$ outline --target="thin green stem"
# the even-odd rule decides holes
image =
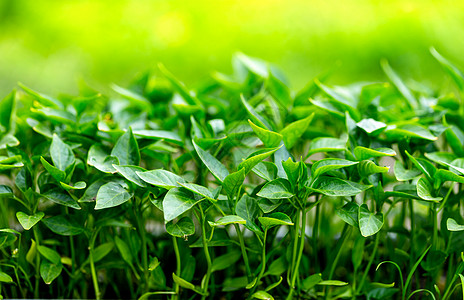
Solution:
[[[97,229],[93,234],[90,241],[89,246],[89,256],[91,272],[92,280],[94,288],[95,294],[95,299],[100,300],[101,299],[101,295],[98,283],[98,279],[95,266],[93,254],[95,241],[99,231],[99,229]]]
[[[40,255],[38,251],[38,250],[36,252],[36,270],[35,279],[34,298],[38,299],[39,297],[40,274]],[[40,244],[39,241],[39,236],[37,226],[34,226],[33,228],[33,232],[36,244],[36,250],[38,248]]]
[[[374,246],[374,248],[367,264],[364,272],[358,287],[357,292],[358,293],[360,293],[361,292],[368,275],[370,269],[372,265],[375,258],[379,243],[380,235],[380,233],[377,233],[375,237]]]
[[[251,269],[249,263],[248,256],[246,250],[243,234],[241,230],[240,231],[240,227],[238,224],[234,224],[237,234],[239,238],[240,246],[243,260],[244,260],[248,283],[250,283],[252,279]]]
[[[210,255],[206,238],[205,219],[205,215],[200,205],[199,207],[200,215],[201,219],[200,221],[202,233],[203,248],[205,256],[207,263],[207,272],[205,275],[203,283],[202,281],[203,291],[202,300],[206,299],[208,295],[208,290],[209,282],[211,274],[212,267],[212,263]]]
[[[262,251],[262,257],[261,268],[256,280],[256,282],[254,286],[250,292],[250,296],[253,295],[259,285],[261,279],[264,274],[266,265],[266,245],[267,233],[267,229],[265,229],[264,232],[263,244]]]
[[[144,286],[143,293],[147,293],[149,290],[149,280],[148,259],[146,235],[146,234],[143,215],[142,205],[141,203],[139,207],[138,205],[138,214],[135,216],[137,220],[139,232],[141,238],[142,248],[142,264],[144,279],[143,288]]]
[[[300,211],[297,211],[295,223],[294,228],[292,256],[292,260],[291,262],[289,271],[287,273],[287,280],[290,287],[293,276],[295,263],[296,263],[297,252],[298,242],[298,237],[300,222]]]
[[[438,233],[437,214],[436,205],[434,202],[432,205],[431,203],[432,217],[433,226],[432,241],[432,250],[437,250],[438,248]]]
[[[176,275],[179,277],[181,277],[181,260],[179,251],[178,247],[177,238],[173,236],[172,238],[173,242],[174,250],[176,258]],[[176,283],[174,283],[175,295],[172,295],[172,300],[177,299],[179,300],[180,298],[180,288],[178,284]]]
[[[312,240],[314,256],[314,265],[316,272],[319,272],[320,266],[319,267],[318,243],[320,215],[320,209],[321,204],[319,202],[316,206],[315,220],[312,235]]]
[[[287,297],[288,300],[292,299],[295,288],[296,279],[298,278],[299,272],[299,268],[302,256],[304,249],[305,231],[306,225],[306,212],[303,208],[298,214],[302,213],[301,222],[301,232],[299,241],[298,252],[295,265],[293,271],[291,283],[289,293]]]
[[[351,227],[347,224],[346,223],[343,229],[342,234],[337,244],[335,251],[336,254],[332,263],[330,269],[328,276],[328,280],[331,280],[333,276],[334,272],[343,249],[343,246],[351,233]],[[326,286],[324,289],[324,299],[327,299],[329,295],[330,290]]]

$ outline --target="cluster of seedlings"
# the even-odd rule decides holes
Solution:
[[[360,83],[347,86],[330,86],[326,83],[330,73],[322,74],[297,93],[291,92],[280,72],[262,61],[240,54],[234,57],[234,75],[214,73],[210,81],[190,91],[162,66],[140,76],[126,89],[115,85],[113,96],[104,96],[86,85],[81,86],[79,96],[62,95],[56,98],[42,94],[22,85],[0,101],[0,291],[3,297],[25,298],[236,299],[405,299],[422,298],[447,300],[462,298],[464,233],[463,207],[464,183],[464,76],[457,68],[432,48],[431,53],[449,76],[450,86],[447,92],[433,90],[416,82],[407,85],[385,61],[381,63],[389,82]]]

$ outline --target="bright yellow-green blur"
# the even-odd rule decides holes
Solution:
[[[206,79],[212,70],[230,72],[231,55],[238,51],[270,61],[285,71],[294,88],[298,88],[314,76],[341,63],[330,80],[332,84],[384,78],[378,61],[385,56],[400,74],[436,86],[446,84],[441,70],[429,53],[429,47],[433,46],[460,66],[464,66],[464,1],[391,1],[321,0],[315,1],[293,0],[256,0],[236,1],[208,0],[186,1],[174,0],[90,1],[0,0],[0,97],[13,88],[18,80],[37,90],[54,94],[61,92],[76,92],[78,81],[82,79],[99,89],[113,82],[124,85],[140,71],[146,70],[161,62],[182,80],[192,85]]]

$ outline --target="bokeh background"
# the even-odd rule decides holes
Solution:
[[[105,90],[112,82],[125,86],[138,72],[153,68],[160,61],[178,77],[192,87],[208,78],[211,71],[216,70],[227,73],[231,71],[231,57],[237,51],[269,61],[282,69],[290,80],[292,88],[297,89],[318,74],[337,66],[329,84],[342,84],[365,80],[385,80],[379,64],[380,58],[387,58],[391,64],[402,76],[437,87],[446,84],[443,73],[429,53],[429,47],[433,46],[459,66],[464,66],[464,1],[398,0],[383,1],[351,0],[254,0],[238,1],[198,0],[193,1],[175,0],[114,0],[110,1],[82,0],[67,1],[49,0],[0,0],[0,98],[14,87],[18,81],[37,90],[55,95],[61,92],[76,93],[79,81],[84,80],[96,88]]]

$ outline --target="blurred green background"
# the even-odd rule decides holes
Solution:
[[[329,82],[333,84],[343,84],[356,81],[385,79],[378,62],[384,56],[401,75],[436,87],[447,83],[444,74],[427,50],[432,46],[460,66],[464,66],[464,1],[405,1],[319,0],[315,1],[285,0],[214,1],[210,0],[185,1],[151,0],[76,1],[40,0],[0,0],[0,97],[15,87],[18,81],[42,92],[57,94],[61,92],[76,93],[79,80],[83,79],[96,88],[107,90],[108,84],[113,82],[124,86],[140,71],[146,70],[161,62],[179,78],[191,86],[205,80],[214,69],[226,73],[231,71],[231,56],[237,51],[266,60],[279,66],[290,79],[292,88],[298,89],[315,76],[340,62]]]

